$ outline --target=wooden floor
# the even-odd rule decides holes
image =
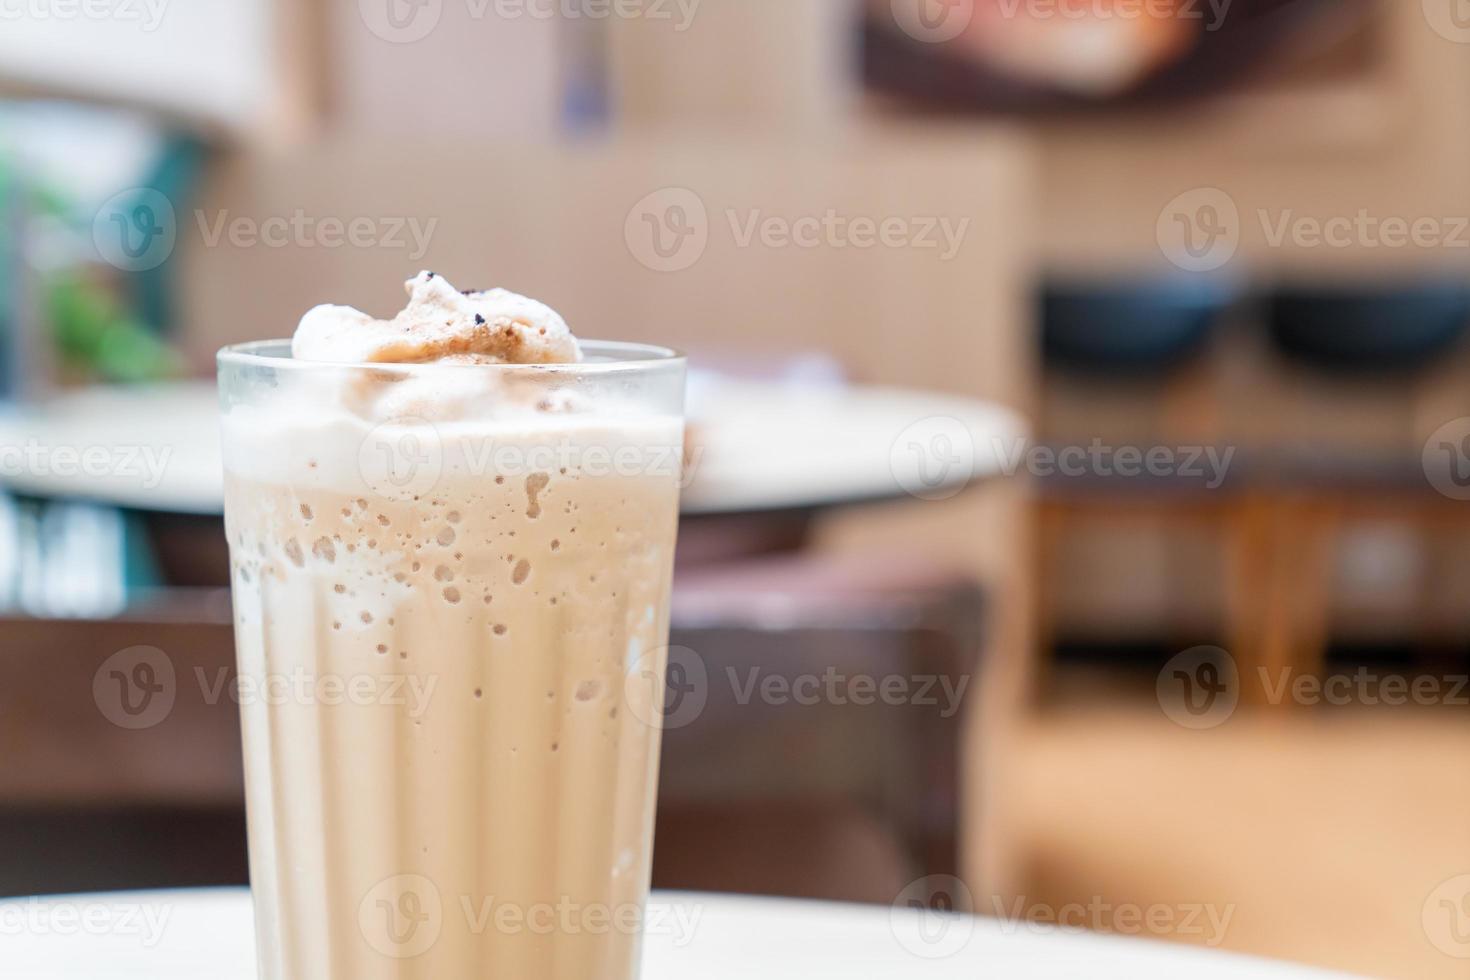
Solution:
[[[1223,948],[1328,966],[1365,976],[1422,980],[1470,979],[1470,959],[1454,958],[1434,946],[1425,930],[1426,901],[1445,880],[1470,873],[1470,708],[1344,708],[1258,714],[1241,711],[1214,731],[1190,731],[1171,724],[1154,705],[1141,700],[1108,708],[1055,706],[1028,723],[1015,742],[1017,757],[991,791],[1000,795],[1018,860],[1017,885],[1027,906],[1056,909],[1069,902],[1150,907],[1182,928],[1160,929],[1182,942],[1219,942]],[[1203,912],[1182,929],[1196,905],[1230,918],[1225,929],[1212,928]],[[1460,926],[1470,931],[1470,895],[1461,896],[1464,916]],[[1450,910],[1434,901],[1429,914],[1450,915]]]

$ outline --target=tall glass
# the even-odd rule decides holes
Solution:
[[[260,976],[266,980],[470,980],[627,980],[635,976],[648,886],[683,424],[684,360],[672,350],[587,342],[585,363],[549,365],[336,365],[292,360],[285,341],[227,348],[218,356],[226,483]]]

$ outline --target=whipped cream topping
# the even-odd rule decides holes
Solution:
[[[409,304],[392,320],[380,320],[349,306],[322,305],[311,309],[301,320],[292,342],[292,356],[299,360],[345,363],[417,363],[436,362],[501,364],[575,363],[582,360],[581,348],[562,317],[546,304],[504,289],[461,292],[436,273],[425,271],[405,283]]]
[[[577,371],[541,371],[535,365],[581,363],[584,352],[560,316],[544,304],[502,289],[463,293],[434,273],[423,272],[407,283],[409,306],[391,320],[381,321],[350,307],[320,306],[305,315],[292,341],[292,359],[310,363],[310,370],[281,370],[268,390],[251,392],[229,407],[223,418],[226,470],[240,478],[368,496],[387,492],[379,478],[385,460],[413,463],[406,469],[433,476],[435,485],[456,480],[483,481],[498,475],[502,449],[514,459],[540,459],[554,449],[553,472],[565,458],[678,458],[683,422],[676,412],[652,411],[612,383],[594,384]],[[532,365],[528,370],[438,369],[437,364]]]

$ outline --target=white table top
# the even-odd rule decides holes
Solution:
[[[651,930],[646,945],[644,980],[903,980],[1078,980],[1225,980],[1328,980],[1342,975],[1143,939],[1107,936],[997,920],[875,907],[689,894],[657,896],[647,922],[683,923]],[[254,980],[250,903],[245,890],[208,890],[9,900],[0,903],[0,959],[6,977],[27,980]],[[925,940],[918,931],[926,925],[937,926]]]
[[[915,494],[926,498],[950,496],[970,482],[997,475],[1026,433],[1022,422],[1009,411],[983,401],[910,390],[861,386],[806,387],[705,377],[691,387],[690,418],[697,457],[692,479],[683,496],[683,511],[695,514],[817,507]],[[213,383],[197,382],[129,388],[94,388],[59,396],[43,406],[0,412],[0,485],[37,496],[89,499],[122,506],[171,512],[217,514],[223,509],[217,402]],[[34,463],[15,450],[28,446],[39,452]],[[56,456],[59,447],[75,455]]]
[[[0,419],[0,479],[7,488],[39,496],[93,500],[121,506],[174,512],[220,514],[223,496],[217,396],[214,383],[198,382],[140,387],[97,387],[57,396],[42,405],[5,410]],[[17,450],[34,450],[35,460],[26,459]],[[76,453],[75,460],[58,452]]]

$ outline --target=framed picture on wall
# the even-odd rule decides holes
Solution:
[[[1164,104],[1207,97],[1270,79],[1332,71],[1349,75],[1374,63],[1372,20],[1376,0],[865,0],[863,74],[868,89],[929,109],[1018,113],[1084,112],[1121,106]]]

